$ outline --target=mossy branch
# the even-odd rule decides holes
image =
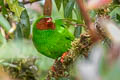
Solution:
[[[85,26],[87,33],[82,34],[81,33],[80,38],[77,39],[72,42],[72,47],[69,51],[67,55],[64,57],[64,61],[62,62],[61,63],[61,59],[56,60],[52,67],[48,73],[46,80],[53,80],[51,79],[59,80],[60,77],[68,77],[69,75],[69,69],[70,65],[74,63],[78,57],[82,56],[86,58],[87,56],[88,58],[88,52],[91,46],[97,42],[98,41],[102,39],[104,39],[105,35],[106,34],[102,33],[103,29],[102,31],[101,27],[94,26],[94,23],[92,23],[90,18],[88,14],[88,12],[83,2],[83,0],[77,0],[77,2],[84,18],[85,24],[86,22],[86,28]]]
[[[61,77],[67,77],[70,75],[68,74],[67,74],[69,70],[69,66],[75,61],[76,61],[77,58],[81,56],[86,57],[88,56],[88,53],[89,49],[93,43],[89,34],[85,33],[83,34],[81,34],[80,38],[77,39],[72,42],[72,47],[69,51],[67,55],[64,57],[64,61],[62,62],[61,63],[60,59],[56,60],[53,66],[52,67],[52,68],[48,73],[47,79],[45,80],[52,80],[50,79],[55,78],[57,80]]]

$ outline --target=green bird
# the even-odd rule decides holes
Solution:
[[[38,51],[39,52],[44,55],[51,58],[56,59],[61,56],[62,56],[63,53],[68,51],[70,49],[71,45],[71,43],[74,39],[74,38],[73,34],[69,32],[67,28],[63,25],[63,21],[61,19],[55,20],[55,24],[52,20],[52,18],[48,17],[41,17],[37,19],[33,22],[32,26],[33,28],[33,38],[32,38],[34,46],[35,46]]]

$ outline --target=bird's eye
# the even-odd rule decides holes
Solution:
[[[47,18],[47,22],[52,22],[52,18]]]

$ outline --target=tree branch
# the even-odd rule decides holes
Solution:
[[[98,42],[96,41],[100,40],[100,36],[97,36],[100,34],[98,34],[96,29],[95,28],[95,27],[91,21],[90,17],[89,16],[88,11],[85,5],[84,4],[83,0],[77,0],[78,5],[83,16],[84,22],[85,20],[86,28],[88,29],[88,33],[89,32],[91,36],[93,41]]]
[[[91,23],[92,23],[87,10],[84,4],[83,0],[77,0],[78,5],[80,9],[81,13],[83,16],[85,23],[86,24],[88,29],[90,29],[91,25]]]
[[[57,80],[61,77],[68,77],[69,75],[69,71],[67,70],[69,70],[69,66],[76,61],[76,59],[80,56],[88,57],[88,52],[91,46],[95,43],[101,38],[99,37],[103,35],[102,34],[101,32],[98,37],[98,33],[100,32],[97,33],[98,30],[102,30],[98,28],[100,28],[101,27],[96,27],[99,29],[95,29],[95,26],[93,26],[93,23],[92,23],[87,10],[85,6],[84,5],[83,0],[77,0],[77,2],[79,6],[84,19],[85,23],[87,27],[86,28],[88,29],[88,33],[82,34],[81,34],[80,38],[77,38],[79,39],[73,41],[72,46],[67,55],[63,57],[65,58],[64,59],[62,63],[61,60],[61,59],[56,60],[50,71],[48,72],[47,79],[45,80],[52,80],[50,79],[55,78]],[[67,72],[68,74],[66,74]]]
[[[69,66],[74,62],[75,62],[78,57],[82,56],[87,57],[88,55],[88,51],[93,42],[91,42],[91,39],[90,34],[89,36],[87,33],[83,34],[82,34],[78,40],[77,38],[74,42],[73,40],[72,47],[69,51],[67,55],[64,57],[64,61],[62,62],[61,63],[61,59],[56,60],[54,64],[49,72],[46,80],[52,80],[50,79],[55,78],[57,80],[61,77],[68,77],[69,76]],[[68,74],[66,74],[67,72]]]

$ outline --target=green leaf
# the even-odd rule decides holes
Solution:
[[[116,19],[120,21],[120,14],[117,14],[116,18],[118,18]]]
[[[4,0],[0,0],[0,6],[2,7],[1,10],[2,8],[2,13],[3,15],[7,14],[7,11],[4,4]]]
[[[20,22],[22,25],[22,29],[23,35],[25,38],[29,38],[30,32],[30,23],[28,14],[26,9],[23,9],[25,10],[21,13]],[[24,7],[23,3],[22,5],[21,3],[20,6]]]
[[[6,0],[11,11],[14,12],[17,17],[20,18],[20,16],[22,12],[24,9],[23,7],[19,6],[18,1],[19,0]]]
[[[79,9],[77,5],[75,5],[74,11],[76,15],[78,21],[82,21],[82,17]]]
[[[5,17],[1,14],[0,15],[0,26],[4,28],[6,31],[7,33],[9,31],[11,27],[9,23]]]
[[[66,6],[69,1],[70,0],[63,0],[63,8],[64,10]]]
[[[72,11],[74,7],[75,0],[70,0],[67,4],[65,8],[64,15],[65,18],[69,18],[72,14]]]
[[[60,10],[62,2],[62,0],[55,0],[55,1],[58,11]]]
[[[118,6],[114,8],[109,14],[109,15],[113,21],[114,20],[119,26],[120,24],[120,6],[119,8]]]
[[[61,6],[61,8],[58,12],[57,7],[54,0],[52,4],[54,6],[52,10],[52,17],[53,19],[64,18],[63,11],[63,6]]]
[[[15,39],[18,40],[22,40],[23,38],[22,25],[19,21],[19,23],[17,25],[15,33]]]
[[[24,9],[21,14],[19,24],[18,22],[15,34],[15,39],[19,39],[22,40],[24,36],[24,38],[29,38],[30,32],[30,23],[28,14],[26,9]],[[21,3],[18,4],[22,7],[23,7],[25,6]]]
[[[120,15],[120,7],[117,7],[109,14],[112,19],[117,20],[117,15]]]

